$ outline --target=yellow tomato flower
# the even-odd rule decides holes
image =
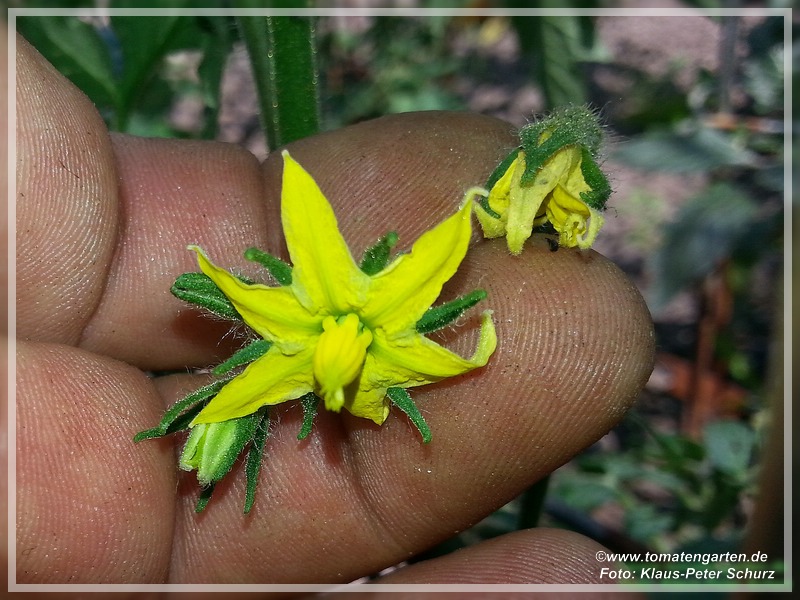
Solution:
[[[601,212],[589,206],[581,197],[582,193],[590,192],[592,188],[585,180],[581,169],[582,153],[579,146],[564,146],[547,160],[529,184],[523,186],[522,179],[526,169],[525,152],[521,151],[491,189],[488,198],[488,205],[501,217],[495,218],[478,206],[475,211],[487,238],[506,236],[509,250],[516,255],[521,253],[524,243],[530,237],[533,228],[549,221],[559,235],[560,246],[586,248],[591,247],[603,223]]]
[[[248,415],[265,405],[274,405],[314,392],[322,398],[327,409],[339,412],[343,407],[352,414],[382,424],[389,414],[388,387],[408,388],[435,382],[485,365],[496,348],[496,335],[490,311],[483,312],[479,341],[474,355],[467,360],[426,338],[414,326],[439,295],[443,284],[453,276],[467,251],[471,233],[472,193],[468,192],[463,206],[453,215],[421,236],[408,254],[402,254],[376,275],[367,275],[356,264],[340,232],[332,208],[312,177],[285,151],[282,196],[282,225],[293,266],[291,284],[279,287],[245,283],[212,263],[198,246],[189,246],[196,252],[200,268],[230,300],[247,325],[273,346],[224,387],[193,420],[192,425],[220,422]]]

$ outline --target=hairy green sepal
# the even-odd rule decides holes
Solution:
[[[432,438],[431,432],[422,415],[413,400],[404,388],[394,387],[387,388],[387,395],[394,406],[395,406],[405,413],[418,430],[422,438],[423,443],[429,443]]]
[[[376,244],[366,250],[362,258],[360,265],[360,269],[366,274],[371,276],[377,274],[386,267],[389,261],[392,250],[398,241],[399,237],[397,232],[391,231],[378,240]]]
[[[257,417],[257,422],[254,434],[248,454],[245,467],[246,479],[246,490],[245,497],[244,514],[248,514],[253,506],[258,479],[263,458],[265,444],[269,431],[269,422],[268,407],[264,406],[256,413]]]
[[[134,442],[138,442],[164,436],[186,428],[191,420],[230,379],[224,379],[208,384],[189,394],[169,408],[165,413],[161,421],[156,427],[137,433],[134,437]],[[188,414],[192,417],[187,419]]]
[[[263,356],[272,346],[272,342],[262,339],[257,339],[239,350],[222,363],[213,369],[212,374],[216,376],[222,376],[239,367],[249,363]]]
[[[582,147],[581,173],[586,183],[590,186],[591,190],[587,192],[581,192],[580,196],[587,205],[597,210],[604,210],[607,201],[611,194],[611,188],[607,178],[595,161],[593,157],[587,148]]]
[[[301,404],[303,411],[303,419],[301,429],[297,436],[297,440],[303,440],[309,435],[312,429],[314,419],[318,411],[318,407],[320,399],[315,393],[309,392],[300,398]]]
[[[281,286],[291,285],[292,281],[292,266],[284,261],[264,251],[254,247],[250,247],[245,251],[244,256],[246,259],[257,263],[266,269]]]
[[[546,161],[562,148],[577,145],[585,149],[592,160],[596,158],[599,152],[603,137],[603,132],[597,117],[586,105],[572,105],[553,112],[550,116],[525,126],[520,131],[521,148],[525,153],[526,167],[520,182],[523,186],[531,183]],[[544,133],[547,133],[546,139],[542,139]]]
[[[243,321],[241,316],[230,301],[212,280],[206,275],[202,273],[189,272],[179,276],[171,288],[171,293],[179,299],[201,307],[222,318],[237,321]]]
[[[479,289],[467,294],[459,297],[451,301],[439,306],[429,308],[416,324],[416,329],[419,333],[424,334],[436,331],[445,327],[460,317],[467,310],[488,296],[483,289]]]

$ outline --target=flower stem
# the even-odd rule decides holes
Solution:
[[[271,151],[292,141],[318,133],[320,118],[314,20],[310,17],[292,16],[237,16],[238,27],[248,50],[256,84],[261,114],[261,120],[267,139],[268,146]],[[233,4],[238,8],[251,8],[256,7],[252,0],[238,0]]]

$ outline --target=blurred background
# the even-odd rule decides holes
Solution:
[[[340,16],[314,18],[322,113],[323,131],[390,113],[423,110],[467,110],[499,117],[519,127],[556,106],[586,102],[597,110],[608,133],[602,160],[613,186],[605,227],[594,246],[628,273],[647,300],[657,329],[658,363],[640,399],[618,427],[542,483],[474,527],[428,553],[426,557],[534,524],[575,529],[618,551],[694,552],[763,551],[781,569],[784,545],[783,316],[785,145],[784,122],[786,67],[795,55],[796,21],[762,11],[723,17],[700,11],[679,16],[643,12],[509,16],[484,14],[433,16]],[[216,139],[244,145],[262,159],[269,150],[261,127],[253,70],[233,17],[177,14],[157,17],[39,16],[19,17],[16,28],[51,62],[90,96],[112,129],[140,135]],[[9,2],[12,7],[94,7],[92,2]],[[660,7],[711,9],[731,5],[702,1],[659,3]],[[484,3],[451,1],[435,7],[486,9]],[[395,7],[430,8],[434,3],[408,0]],[[625,3],[589,2],[591,8],[626,7]],[[337,3],[341,8],[370,7],[367,1]],[[181,9],[190,3],[175,1],[150,4]],[[136,3],[108,1],[103,6],[125,8]],[[770,2],[758,5],[782,8],[789,3]]]

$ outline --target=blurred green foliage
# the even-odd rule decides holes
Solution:
[[[20,16],[17,20],[17,29],[51,63],[89,96],[112,129],[143,135],[182,137],[188,134],[169,126],[168,114],[176,97],[192,95],[199,99],[205,108],[199,135],[212,138],[216,131],[219,91],[224,64],[233,39],[229,22],[220,18],[175,15],[144,16],[113,16],[106,20],[98,18],[89,19],[61,16]],[[195,79],[193,73],[180,73],[170,67],[169,57],[179,51],[195,51],[199,61]],[[170,4],[176,8],[187,7],[190,3],[177,1]],[[115,7],[139,6],[134,3],[114,2]]]
[[[435,16],[420,18],[377,16],[365,31],[359,28],[345,28],[331,29],[322,35],[320,41],[321,71],[325,80],[325,96],[323,104],[327,127],[334,128],[387,114],[420,110],[451,110],[464,109],[466,105],[447,81],[465,69],[465,60],[454,56],[449,45],[452,27],[452,18]]]
[[[757,470],[756,457],[760,442],[753,428],[746,423],[730,420],[711,422],[705,427],[701,441],[694,441],[680,434],[666,434],[657,432],[635,414],[630,420],[637,421],[644,434],[641,442],[624,452],[595,451],[584,454],[560,477],[555,478],[552,494],[568,506],[586,512],[591,512],[613,503],[621,508],[625,532],[632,539],[660,552],[674,552],[697,546],[698,542],[723,544],[733,552],[741,540],[744,517],[741,501],[743,494],[753,496]]]
[[[681,291],[698,295],[703,279],[720,273],[734,297],[732,320],[716,337],[715,359],[728,370],[724,374],[750,390],[750,399],[740,418],[707,422],[699,440],[677,431],[659,432],[633,412],[624,426],[637,432],[638,442],[628,439],[620,451],[590,451],[553,476],[552,498],[580,511],[596,511],[612,504],[621,508],[625,534],[646,547],[664,551],[735,551],[742,538],[747,503],[753,500],[765,412],[759,401],[764,387],[764,361],[773,307],[762,304],[765,294],[775,304],[782,251],[784,175],[783,166],[784,66],[783,19],[766,18],[741,37],[745,47],[739,55],[721,57],[735,76],[723,81],[717,72],[701,72],[692,88],[681,92],[665,78],[632,73],[631,97],[625,98],[626,109],[614,126],[631,137],[616,146],[613,158],[642,171],[700,178],[707,183],[683,203],[669,222],[654,236],[659,242],[645,261],[651,284],[648,304],[653,310],[662,308]],[[660,215],[661,207],[643,204],[642,214]]]

